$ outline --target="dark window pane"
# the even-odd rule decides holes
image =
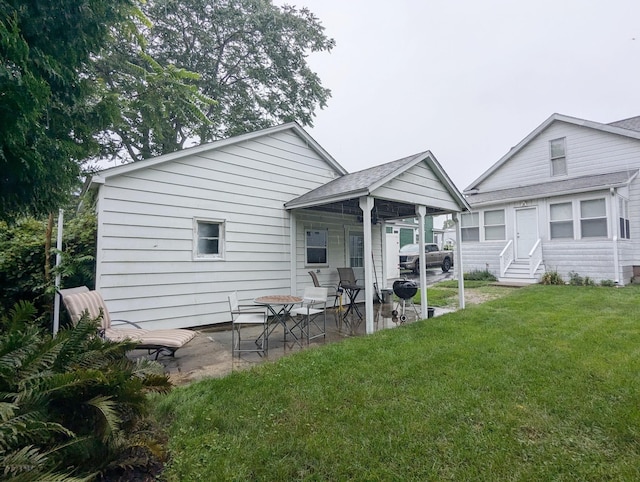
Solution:
[[[219,254],[218,248],[219,244],[218,239],[204,239],[202,238],[198,240],[198,254]]]
[[[327,250],[323,248],[307,248],[307,262],[310,264],[327,264]]]
[[[552,222],[550,226],[551,230],[551,239],[566,238],[573,238],[573,222],[569,221],[570,222]]]
[[[219,224],[215,223],[199,223],[199,236],[202,237],[215,237],[215,238],[219,237]]]
[[[582,228],[582,237],[607,237],[607,230],[606,219],[591,219],[589,220],[584,220],[581,222]]]

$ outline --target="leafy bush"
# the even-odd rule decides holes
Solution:
[[[607,279],[605,280],[601,280],[600,285],[604,287],[612,287],[616,286],[616,284],[613,280]]]
[[[43,325],[48,325],[51,315],[54,290],[54,276],[55,250],[52,250],[50,265],[51,272],[50,279],[45,279],[45,250],[47,225],[46,221],[29,218],[23,218],[14,224],[0,223],[0,314],[7,313],[19,301],[28,301],[34,305]],[[97,219],[92,204],[88,202],[77,214],[73,208],[65,212],[65,220],[63,238],[62,264],[60,270],[64,286],[86,285],[93,288],[95,281],[95,262]],[[55,229],[52,235],[55,244],[56,234]]]
[[[584,283],[584,279],[578,273],[571,271],[570,273],[569,271],[569,275],[570,281],[569,279],[569,284],[573,286],[582,286]]]
[[[541,284],[546,285],[564,285],[565,283],[560,274],[556,271],[548,271],[543,274],[541,280]]]
[[[569,272],[570,279],[569,284],[575,286],[594,286],[595,284],[594,280],[587,276],[585,277],[580,276],[578,273],[571,271],[573,272]]]
[[[464,273],[464,280],[477,281],[496,281],[496,277],[492,273],[487,270],[475,270],[468,272]]]
[[[82,319],[75,328],[61,330],[54,338],[32,322],[36,312],[32,304],[22,301],[12,309],[10,315],[1,319],[0,347],[0,473],[9,478],[24,481],[49,480],[69,480],[65,477],[87,477],[99,471],[112,471],[123,465],[132,466],[148,463],[150,456],[161,456],[160,444],[147,418],[148,401],[147,392],[167,392],[171,386],[158,363],[144,359],[132,362],[125,354],[134,346],[128,342],[106,342],[96,336],[98,320]]]

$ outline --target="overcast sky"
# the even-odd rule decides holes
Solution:
[[[430,149],[461,191],[554,112],[604,123],[640,115],[640,0],[537,0],[533,1],[503,0],[290,0],[275,2],[310,8],[338,44],[331,53],[314,54],[308,61],[333,94],[326,108],[319,112],[309,132],[349,173]]]

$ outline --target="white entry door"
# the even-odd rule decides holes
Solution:
[[[520,259],[524,258],[528,258],[529,253],[535,244],[538,238],[538,232],[537,209],[535,208],[516,209],[516,258]]]

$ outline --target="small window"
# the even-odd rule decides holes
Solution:
[[[349,233],[349,253],[350,267],[357,268],[364,267],[364,237],[362,233]]]
[[[306,262],[307,265],[328,265],[328,232],[325,228],[320,230],[306,230],[305,240]]]
[[[622,239],[630,239],[630,225],[628,211],[628,201],[620,196],[619,199],[619,237]]]
[[[484,220],[485,240],[506,240],[505,229],[505,210],[492,210],[484,212]]]
[[[561,139],[550,140],[551,176],[559,176],[566,175],[567,173],[565,141],[565,138],[559,138]]]
[[[475,212],[476,213],[462,213],[461,218],[461,237],[463,242],[470,241],[479,241],[479,213]]]
[[[572,202],[567,202],[565,203],[552,204],[550,207],[550,235],[551,239],[574,239],[573,226],[573,219]]]
[[[200,220],[196,219],[194,228],[194,257],[198,259],[223,259],[224,232],[224,224],[222,221]]]
[[[582,201],[580,204],[581,214],[581,234],[582,238],[591,237],[607,237],[606,202],[604,198]]]

